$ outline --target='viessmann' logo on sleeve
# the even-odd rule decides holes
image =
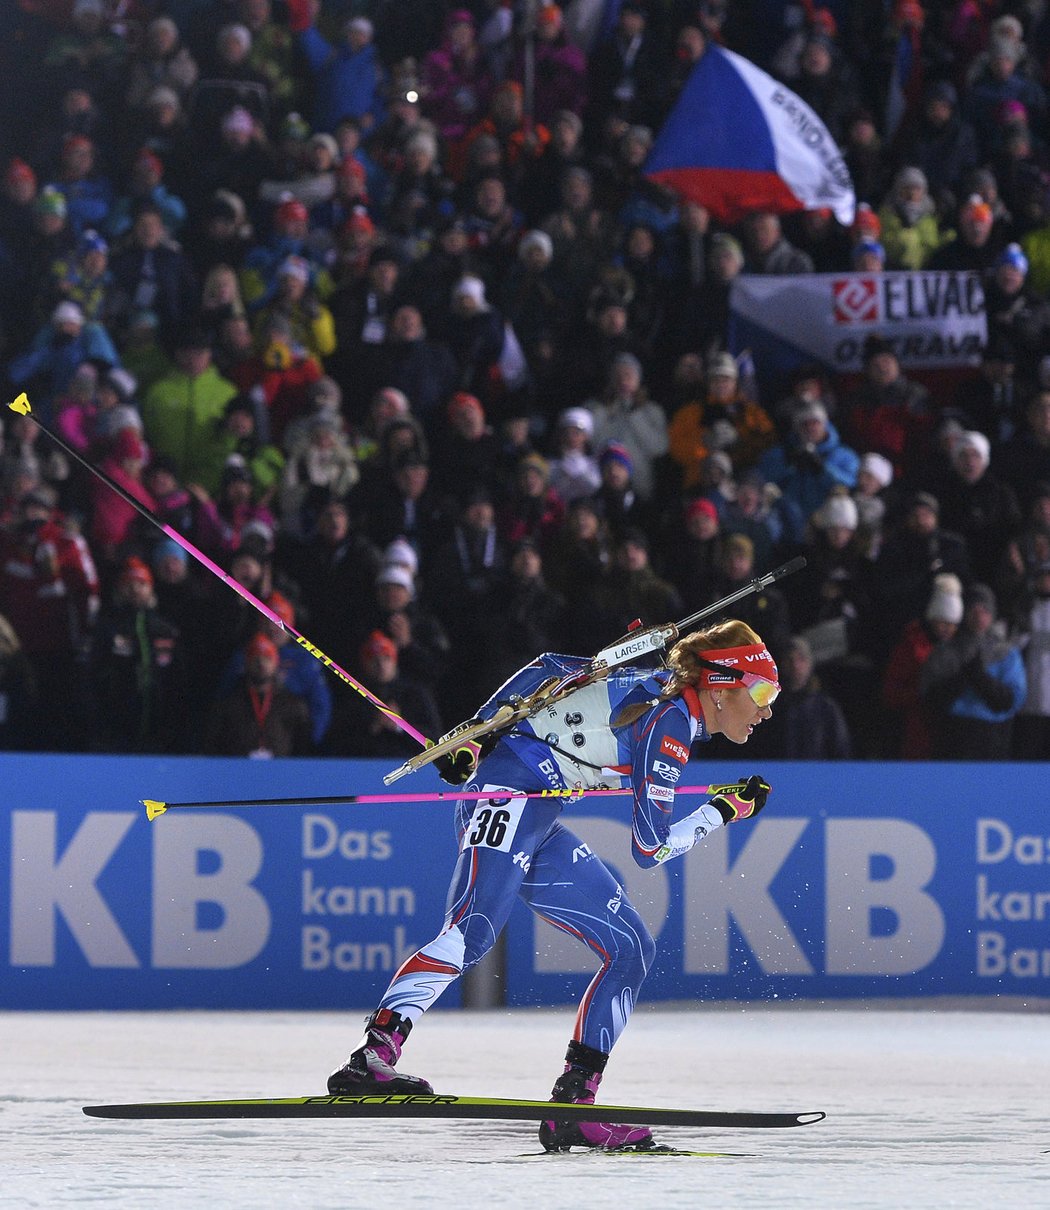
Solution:
[[[661,744],[660,753],[668,756],[684,765],[688,760],[689,753],[686,747],[669,737],[665,737]]]

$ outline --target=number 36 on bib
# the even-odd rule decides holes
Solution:
[[[483,848],[506,852],[510,851],[523,812],[528,801],[526,796],[504,787],[485,785],[483,791],[494,797],[479,800],[475,806],[463,837],[463,848]]]

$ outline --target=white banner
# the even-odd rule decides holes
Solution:
[[[976,273],[919,271],[869,274],[819,274],[777,277],[746,275],[734,280],[730,298],[732,346],[749,348],[773,368],[817,360],[836,372],[860,371],[865,340],[875,334],[891,342],[904,369],[945,369],[979,365],[988,332],[981,279]]]

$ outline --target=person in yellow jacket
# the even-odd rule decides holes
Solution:
[[[708,361],[705,398],[684,404],[673,414],[669,426],[669,455],[681,470],[683,491],[698,484],[701,463],[713,451],[722,450],[728,453],[736,470],[754,466],[760,455],[776,441],[775,425],[765,409],[742,394],[739,388],[739,369],[731,353],[714,353]]]
[[[922,268],[934,251],[954,235],[951,231],[941,231],[934,201],[930,195],[925,174],[920,168],[908,166],[899,170],[894,179],[889,196],[878,212],[882,230],[881,242],[885,250],[885,268],[917,270]]]
[[[300,345],[321,361],[335,351],[337,343],[334,319],[330,309],[322,303],[311,280],[311,266],[303,257],[287,256],[277,270],[275,287],[272,297],[261,301],[253,325],[253,331],[258,341],[265,330],[271,315],[280,314],[288,318],[293,342]]]
[[[225,419],[226,405],[239,392],[234,384],[220,375],[212,362],[212,352],[207,334],[199,329],[180,333],[174,348],[174,367],[148,390],[143,400],[142,415],[147,441],[154,453],[166,455],[174,461],[182,482],[198,482],[207,475],[213,459],[217,431]]]

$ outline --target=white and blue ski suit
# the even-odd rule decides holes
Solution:
[[[689,688],[679,697],[652,703],[666,683],[667,672],[629,666],[615,671],[515,725],[482,760],[465,790],[492,794],[491,798],[459,800],[455,815],[460,851],[448,894],[444,927],[438,936],[407,960],[396,974],[380,1004],[415,1022],[460,973],[477,963],[495,943],[518,896],[541,917],[587,944],[602,963],[579,1006],[574,1038],[607,1054],[627,1023],[643,979],[655,955],[655,943],[611,870],[558,820],[564,800],[523,797],[543,789],[630,787],[633,791],[632,853],[637,864],[647,868],[685,851],[722,822],[713,807],[689,817],[685,839],[671,832],[675,790],[695,739],[709,740],[695,690]],[[564,677],[582,670],[589,660],[546,653],[510,678],[478,713],[486,719],[514,694],[526,699],[551,677]],[[650,708],[629,726],[611,726],[624,707],[650,701]]]

